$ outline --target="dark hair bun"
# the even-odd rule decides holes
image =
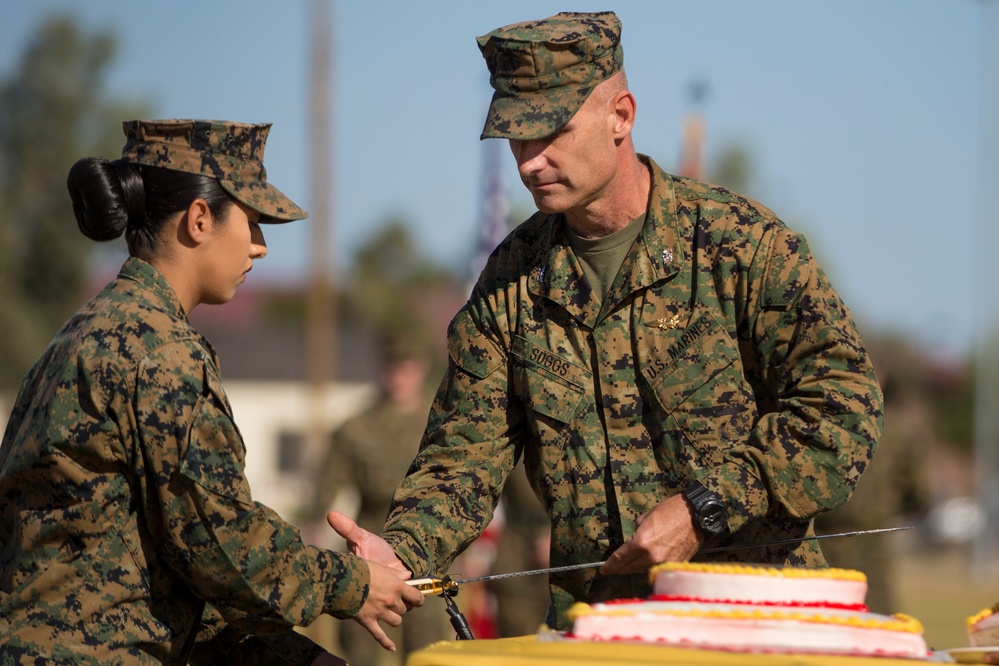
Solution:
[[[120,237],[130,224],[138,224],[145,216],[145,195],[143,182],[136,165],[118,160],[111,162],[102,157],[87,157],[77,161],[68,172],[67,185],[78,227],[85,236],[96,241],[107,241]]]

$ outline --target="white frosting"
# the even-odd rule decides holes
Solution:
[[[576,618],[572,632],[573,636],[580,639],[655,642],[701,648],[744,651],[876,655],[906,657],[926,657],[928,650],[923,638],[917,633],[823,621],[765,617],[708,616],[688,615],[692,609],[703,611],[746,610],[746,605],[698,604],[662,602],[638,602],[629,604],[594,604],[591,611]],[[855,615],[858,620],[891,620],[888,616],[823,609],[821,615],[842,618]]]
[[[660,571],[655,574],[654,594],[695,598],[701,600],[740,600],[756,603],[827,603],[851,605],[863,604],[866,597],[867,582],[863,580],[840,579],[817,577],[787,577],[724,572],[712,573],[682,571]]]
[[[571,636],[581,639],[634,641],[734,651],[774,652],[924,657],[929,653],[918,622],[904,616],[888,616],[865,612],[866,578],[858,571],[825,569],[821,570],[761,568],[739,565],[666,564],[653,568],[654,594],[666,598],[587,605],[579,604],[569,611],[574,620]]]

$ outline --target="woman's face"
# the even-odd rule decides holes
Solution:
[[[251,269],[254,260],[263,258],[267,253],[267,248],[259,222],[260,214],[238,202],[234,202],[225,213],[225,219],[215,224],[214,233],[209,242],[201,302],[209,304],[219,304],[227,302],[233,297],[238,286],[246,280],[246,275]]]

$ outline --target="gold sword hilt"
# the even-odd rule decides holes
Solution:
[[[458,582],[448,575],[441,577],[428,577],[410,580],[405,582],[416,588],[425,596],[441,596],[445,603],[446,611],[450,618],[450,623],[455,630],[457,640],[472,640],[474,636],[467,621],[453,599],[458,593]]]
[[[416,579],[407,580],[406,583],[416,588],[425,596],[430,596],[455,597],[458,593],[458,583],[448,575],[441,577],[427,577]]]

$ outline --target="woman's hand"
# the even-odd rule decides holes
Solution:
[[[409,571],[404,577],[400,572],[368,559],[370,571],[369,591],[363,606],[354,620],[367,629],[375,639],[387,650],[395,651],[396,647],[384,631],[378,622],[384,622],[390,626],[397,627],[402,623],[402,615],[412,608],[423,605],[424,597],[420,591],[406,583],[405,579],[409,577]]]

